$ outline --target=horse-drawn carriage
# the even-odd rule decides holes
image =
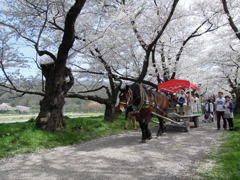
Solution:
[[[192,120],[197,128],[199,122],[198,118],[201,114],[201,107],[200,103],[195,102],[189,101],[184,113],[180,114],[176,113],[176,108],[169,107],[170,104],[168,94],[175,93],[181,89],[190,89],[197,90],[200,88],[188,81],[182,80],[171,80],[164,83],[159,84],[158,88],[159,92],[158,92],[144,88],[142,85],[135,83],[130,86],[127,86],[121,93],[119,97],[120,98],[120,102],[118,107],[120,111],[124,111],[127,107],[132,106],[136,118],[140,125],[142,132],[142,139],[144,142],[148,139],[151,139],[151,133],[148,127],[148,122],[155,122],[152,119],[153,115],[157,116],[159,120],[158,125],[159,123],[159,129],[157,133],[157,136],[163,135],[165,130],[164,126],[175,125],[182,127],[188,132],[190,128],[190,123]],[[164,120],[171,122],[169,123],[164,123]]]
[[[201,103],[197,97],[196,98],[192,97],[191,90],[199,90],[199,87],[189,81],[183,80],[178,80],[174,79],[158,85],[158,90],[166,92],[171,94],[175,94],[177,92],[182,89],[188,89],[190,93],[188,95],[188,100],[186,108],[184,113],[182,112],[184,108],[181,108],[181,112],[177,114],[177,110],[176,107],[177,103],[174,104],[168,108],[167,115],[167,117],[163,118],[171,122],[169,123],[164,124],[167,126],[171,126],[176,125],[180,127],[183,127],[187,133],[190,129],[190,122],[193,122],[195,127],[199,127],[199,118],[202,114],[202,110]],[[153,112],[154,115],[159,116],[158,114]]]

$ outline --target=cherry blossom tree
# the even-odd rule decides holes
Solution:
[[[0,28],[4,27],[5,31],[1,37],[4,41],[4,33],[9,35],[8,43],[16,39],[21,43],[33,48],[37,56],[32,60],[40,70],[43,77],[43,89],[25,88],[19,84],[19,75],[14,80],[13,72],[7,71],[7,67],[13,66],[21,68],[26,60],[31,60],[20,56],[9,55],[14,51],[7,51],[6,45],[2,44],[1,69],[4,76],[1,80],[1,86],[23,94],[30,93],[43,96],[40,113],[37,119],[37,127],[52,131],[59,131],[64,129],[66,125],[61,114],[65,97],[85,99],[95,101],[106,106],[104,120],[113,121],[117,116],[115,109],[119,92],[125,84],[134,82],[143,83],[157,89],[157,84],[175,78],[189,79],[202,86],[205,92],[215,91],[227,82],[228,86],[224,89],[231,91],[231,84],[236,86],[237,74],[238,56],[239,48],[233,39],[237,37],[238,31],[230,34],[228,22],[234,22],[237,16],[237,0],[230,3],[231,13],[227,12],[221,2],[204,0],[194,1],[188,5],[184,5],[178,0],[165,0],[161,1],[147,0],[115,0],[73,1],[56,0],[36,1],[23,0],[15,1],[5,0],[0,21]],[[234,71],[235,77],[226,68],[231,67]],[[224,10],[228,15],[232,20],[226,17]],[[16,60],[12,64],[10,60]]]
[[[71,64],[77,73],[84,74],[83,79],[87,77],[95,79],[98,85],[94,84],[94,88],[69,94],[68,97],[93,100],[105,105],[105,120],[112,121],[116,119],[118,113],[116,111],[115,107],[117,102],[117,98],[121,88],[123,81],[127,80],[140,83],[144,83],[156,87],[157,85],[145,79],[147,74],[152,50],[160,37],[162,36],[173,15],[178,2],[178,0],[176,0],[169,2],[165,1],[163,13],[159,14],[160,11],[153,1],[140,0],[142,1],[128,1],[123,4],[113,3],[104,5],[113,7],[106,10],[108,16],[104,15],[101,16],[103,23],[98,23],[98,30],[101,34],[101,29],[104,30],[103,38],[101,38],[89,47],[84,49],[84,59],[80,59],[80,64],[75,61]],[[101,97],[88,94],[101,89],[105,89],[106,95],[105,97]],[[153,22],[156,19],[151,19],[152,13],[155,13],[155,17],[158,21],[156,26]],[[146,16],[150,21],[146,22]],[[144,36],[147,40],[142,40]],[[82,93],[88,93],[87,95]]]
[[[21,0],[17,1],[11,1],[5,0],[3,2],[5,8],[2,9],[3,15],[2,14],[0,25],[3,27],[16,37],[21,39],[30,45],[35,48],[38,56],[45,56],[49,58],[48,64],[41,64],[35,59],[36,64],[42,71],[42,73],[46,80],[44,92],[29,92],[20,90],[14,85],[10,79],[8,79],[9,87],[19,92],[28,93],[34,93],[43,96],[43,100],[40,103],[40,112],[36,120],[36,123],[38,128],[55,132],[63,130],[66,126],[65,122],[64,122],[62,110],[65,102],[64,100],[67,93],[72,86],[74,81],[74,79],[70,69],[66,65],[72,47],[75,39],[81,39],[81,37],[76,37],[75,33],[76,21],[85,3],[85,0],[67,1],[69,2],[61,1],[54,1],[49,0],[45,1],[40,0],[36,1]]]

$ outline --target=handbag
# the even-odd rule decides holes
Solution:
[[[234,117],[232,112],[228,113],[225,113],[223,117],[226,119],[233,118]]]

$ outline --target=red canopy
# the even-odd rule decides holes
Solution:
[[[186,89],[199,90],[200,88],[196,85],[192,83],[191,82],[186,80],[181,80],[174,79],[170,80],[158,85],[158,90],[171,93],[174,93],[180,90],[181,89]]]

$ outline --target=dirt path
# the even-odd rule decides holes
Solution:
[[[217,132],[215,123],[206,124],[200,123],[200,128],[192,128],[190,132],[183,132],[181,128],[168,128],[166,136],[160,137],[158,139],[154,138],[145,144],[139,142],[141,134],[139,130],[111,136],[92,141],[78,145],[57,148],[37,153],[19,156],[13,158],[0,160],[0,179],[3,180],[37,179],[42,180],[66,179],[89,180],[126,180],[130,179],[133,180],[138,179],[143,180],[172,179],[191,179],[195,169],[206,156],[209,151],[219,145],[219,140],[224,132],[222,130]],[[152,127],[152,132],[156,135],[157,127]]]

